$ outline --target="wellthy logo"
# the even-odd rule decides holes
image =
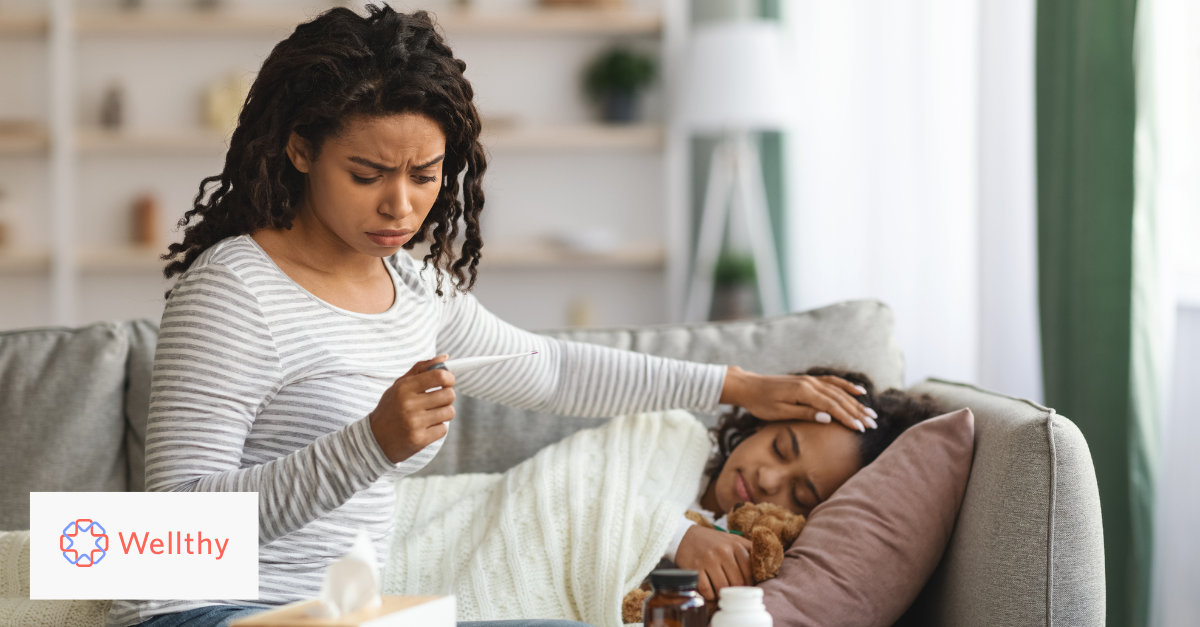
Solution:
[[[150,532],[130,533],[128,538],[120,530],[117,534],[121,552],[126,555],[133,552],[142,556],[148,552],[153,555],[213,555],[218,560],[223,558],[230,539],[204,537],[203,531],[198,531],[194,540],[190,531],[185,535],[182,531],[167,532],[165,541],[161,538],[152,538]],[[109,549],[109,537],[100,523],[89,519],[76,519],[66,526],[59,538],[59,546],[65,559],[77,567],[90,567],[99,563],[106,556]],[[94,539],[94,547],[81,553],[75,544],[77,538],[83,542]],[[91,536],[78,537],[80,533],[90,532]]]
[[[258,493],[208,493],[186,492],[164,493],[60,493],[30,492],[29,583],[30,599],[221,599],[254,600],[258,599]]]
[[[108,552],[108,537],[103,527],[97,522],[90,519],[77,519],[70,522],[63,530],[59,538],[59,547],[64,557],[69,563],[79,567],[90,567],[101,562]],[[77,537],[84,545],[87,540],[94,540],[94,547],[82,553],[74,547]],[[89,533],[89,536],[79,537],[80,533]]]

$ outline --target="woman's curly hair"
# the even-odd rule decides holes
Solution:
[[[192,207],[178,223],[184,230],[183,241],[169,245],[164,275],[168,278],[186,271],[203,251],[222,239],[263,229],[290,229],[304,192],[304,175],[293,166],[285,151],[292,131],[309,141],[318,154],[324,141],[340,132],[351,117],[385,115],[408,112],[423,114],[437,123],[446,137],[443,186],[422,227],[404,247],[429,240],[431,249],[423,261],[451,274],[455,289],[466,292],[474,286],[482,245],[479,216],[485,201],[481,182],[488,163],[479,139],[482,121],[473,103],[473,88],[463,75],[466,63],[454,57],[426,11],[402,14],[387,6],[368,5],[369,17],[363,17],[346,8],[335,8],[296,28],[292,34],[273,48],[254,81],[232,136],[222,173],[203,179]],[[465,224],[465,237],[458,257],[453,248],[461,219]],[[459,176],[464,171],[460,203]],[[436,291],[442,294],[440,271]]]
[[[877,394],[872,380],[865,374],[830,368],[816,367],[799,374],[815,376],[838,376],[866,389],[866,394],[856,397],[859,402],[877,412],[877,429],[869,429],[860,435],[859,446],[860,464],[864,467],[873,461],[902,433],[910,427],[937,414],[937,407],[932,397],[926,394],[918,395],[895,389],[889,389]],[[718,451],[710,460],[705,472],[712,482],[716,480],[734,448],[758,431],[766,422],[754,416],[742,408],[735,408],[720,418],[717,424],[710,432],[716,441]]]

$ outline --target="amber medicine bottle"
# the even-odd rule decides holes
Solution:
[[[705,627],[707,623],[707,614],[704,600],[696,590],[698,583],[698,571],[667,569],[652,572],[649,578],[654,592],[643,602],[643,627]]]

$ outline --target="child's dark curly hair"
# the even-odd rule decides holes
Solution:
[[[368,5],[369,17],[363,17],[346,8],[335,8],[296,28],[290,36],[276,45],[262,66],[241,110],[221,174],[204,178],[193,205],[178,224],[184,228],[183,242],[170,244],[164,275],[168,278],[187,270],[202,252],[220,240],[266,228],[290,229],[304,191],[304,175],[293,166],[285,151],[292,131],[309,141],[318,154],[325,139],[337,134],[352,117],[416,112],[437,122],[446,137],[443,186],[426,220],[405,248],[430,239],[430,251],[423,260],[452,275],[456,290],[467,291],[474,286],[482,245],[479,216],[485,202],[481,182],[487,163],[480,141],[481,119],[473,103],[473,88],[463,76],[466,64],[455,58],[425,11],[404,15],[387,6]],[[452,249],[462,218],[467,227],[459,258]],[[461,203],[459,197],[459,175],[464,171]],[[441,276],[438,272],[437,292],[441,295]]]
[[[860,464],[864,467],[873,461],[904,431],[917,423],[936,415],[937,409],[934,400],[927,394],[917,395],[895,389],[889,389],[877,394],[872,381],[865,374],[821,367],[816,367],[800,374],[815,376],[838,376],[867,389],[867,394],[856,397],[864,406],[874,409],[878,414],[877,429],[869,429],[860,435]],[[706,468],[706,475],[714,482],[734,449],[766,423],[739,407],[721,417],[711,432],[716,441],[718,449]]]

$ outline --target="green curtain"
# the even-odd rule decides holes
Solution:
[[[1134,489],[1133,470],[1144,462],[1143,440],[1133,433],[1130,386],[1131,296],[1135,105],[1134,56],[1135,0],[1039,0],[1037,5],[1036,60],[1039,292],[1046,403],[1074,421],[1085,435],[1093,457],[1100,492],[1104,530],[1107,594],[1107,625],[1141,627],[1147,623],[1149,567],[1149,497],[1143,484]]]

